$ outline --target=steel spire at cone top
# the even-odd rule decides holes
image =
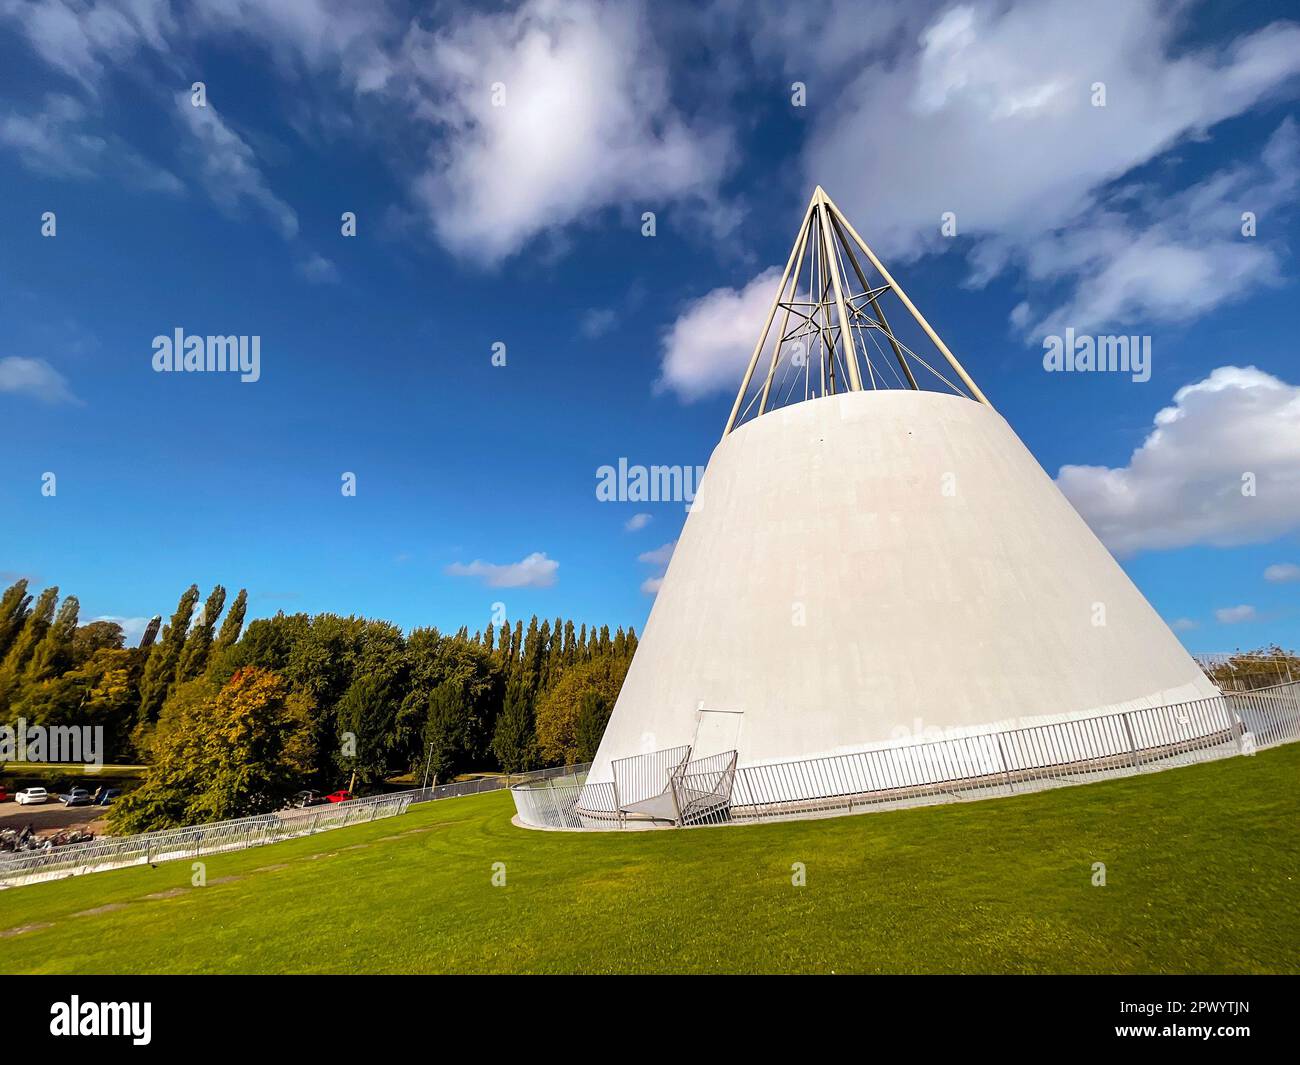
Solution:
[[[989,401],[928,322],[819,184],[813,193],[723,434],[774,408],[823,395],[880,388],[934,389],[935,385],[985,404]],[[906,313],[895,318],[915,324],[920,337],[891,326],[883,305],[896,298]]]

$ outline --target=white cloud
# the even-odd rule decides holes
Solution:
[[[821,182],[878,251],[907,257],[938,246],[940,214],[955,211],[961,235],[1027,244],[1078,216],[1098,188],[1280,90],[1300,69],[1300,26],[1278,22],[1222,46],[1187,48],[1179,42],[1191,7],[1152,0],[1047,0],[1032,4],[965,3],[946,8],[921,33],[914,51],[861,63],[833,106],[822,109],[804,160],[807,188]],[[1091,106],[1092,84],[1106,84],[1107,106]],[[791,40],[788,47],[815,55],[806,40]]]
[[[1180,617],[1169,622],[1169,626],[1174,632],[1190,631],[1199,628],[1199,623],[1193,619],[1184,617]]]
[[[336,266],[332,261],[317,253],[311,253],[298,264],[298,271],[303,278],[313,284],[334,284],[339,282],[340,276]]]
[[[536,237],[586,219],[604,208],[659,210],[676,201],[711,197],[729,154],[723,133],[693,128],[670,99],[667,65],[644,21],[641,5],[529,0],[514,11],[466,16],[436,33],[412,27],[403,45],[400,68],[385,90],[398,95],[431,132],[427,164],[413,182],[413,192],[440,240],[457,254],[489,265],[502,260]],[[494,107],[492,86],[504,85],[505,105]]]
[[[69,403],[76,404],[82,403],[72,392],[65,377],[45,360],[10,356],[0,359],[0,393],[22,394],[29,395],[49,404]]]
[[[1223,624],[1234,624],[1256,620],[1257,616],[1255,608],[1250,605],[1240,605],[1232,607],[1217,609],[1215,613],[1216,620]]]
[[[1123,468],[1065,465],[1058,473],[1057,484],[1104,542],[1118,554],[1199,544],[1227,546],[1266,541],[1300,527],[1300,389],[1253,367],[1226,366],[1215,369],[1208,378],[1177,390],[1171,406],[1156,413],[1153,429]]]
[[[48,64],[93,91],[107,68],[120,68],[146,46],[161,51],[166,47],[166,36],[175,29],[169,0],[0,0],[0,18],[14,22],[26,37],[33,50]]]
[[[715,289],[686,306],[669,329],[664,339],[657,391],[671,390],[684,401],[691,402],[715,392],[738,389],[766,314],[776,293],[781,273],[779,268],[771,267],[739,289],[727,287]]]
[[[381,87],[391,74],[391,61],[384,55],[384,39],[400,32],[403,24],[380,2],[373,0],[296,0],[279,3],[266,3],[262,0],[203,0],[194,11],[194,31],[215,36],[241,35],[248,43],[267,48],[281,68],[296,66],[310,70],[336,69],[344,82],[363,92]]]
[[[1264,580],[1275,583],[1283,583],[1300,581],[1300,565],[1291,563],[1269,565],[1264,572]]]
[[[648,513],[636,513],[626,522],[624,527],[626,531],[633,532],[639,531],[647,526],[652,521],[652,515]]]
[[[182,125],[190,136],[188,148],[196,163],[200,178],[208,194],[217,206],[234,217],[246,203],[257,207],[286,239],[292,239],[298,233],[298,219],[293,209],[270,190],[252,149],[217,113],[211,102],[201,107],[193,106],[189,91],[183,91],[175,97]]]
[[[1287,118],[1274,133],[1258,160],[1225,169],[1170,197],[1145,189],[1119,189],[1107,208],[1084,215],[1017,254],[995,239],[987,242],[977,251],[977,270],[996,271],[1002,257],[1018,257],[1027,279],[1046,292],[1050,283],[1068,279],[1070,291],[1063,303],[1050,313],[1039,309],[1040,320],[1026,331],[1031,335],[1060,334],[1068,325],[1082,332],[1128,322],[1182,321],[1199,316],[1259,285],[1279,280],[1281,248],[1266,236],[1279,230],[1276,211],[1293,199],[1300,176],[1300,137],[1294,120]],[[1251,210],[1261,222],[1264,235],[1248,238],[1240,234],[1242,210]],[[1031,311],[1027,304],[1013,311],[1013,326],[1027,321]]]
[[[676,541],[670,541],[653,550],[644,552],[638,555],[638,561],[655,567],[657,572],[643,581],[640,587],[643,594],[656,595],[661,586],[665,572],[676,545]]]
[[[653,550],[638,554],[638,561],[661,567],[666,567],[672,556],[676,541],[670,541]]]
[[[481,578],[488,587],[548,587],[554,585],[559,565],[558,561],[549,559],[544,552],[534,552],[518,562],[506,564],[495,564],[477,560],[467,563],[453,563],[446,568],[447,574],[455,576],[465,576]]]
[[[618,316],[614,310],[606,308],[595,308],[584,312],[579,321],[579,330],[582,336],[588,339],[597,339],[606,334],[617,324]]]
[[[49,94],[38,111],[0,114],[0,144],[11,149],[26,168],[44,176],[78,180],[90,180],[108,175],[116,177],[129,186],[177,195],[183,193],[184,186],[170,171],[149,164],[117,137],[103,131],[103,123],[92,118],[84,104],[72,97],[62,94]]]

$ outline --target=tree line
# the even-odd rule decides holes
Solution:
[[[347,786],[362,794],[395,775],[412,772],[416,781],[444,782],[465,771],[497,769],[512,773],[538,767],[582,762],[593,758],[637,643],[636,631],[582,624],[563,618],[508,622],[447,634],[429,626],[406,633],[392,623],[357,616],[284,614],[245,623],[247,593],[241,589],[227,608],[225,587],[215,586],[201,605],[198,585],[186,588],[167,624],[154,616],[136,647],[126,648],[122,626],[108,620],[79,624],[79,601],[53,587],[29,595],[27,580],[18,580],[0,597],[0,721],[102,727],[106,761],[148,763],[145,781],[111,809],[116,830],[137,831],[242,816],[275,808],[297,789]]]

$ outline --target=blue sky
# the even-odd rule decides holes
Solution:
[[[493,609],[643,626],[662,559],[686,517],[682,503],[598,503],[595,471],[606,463],[702,466],[718,439],[772,288],[755,279],[783,261],[814,183],[824,184],[1041,462],[1063,488],[1193,650],[1300,643],[1300,375],[1295,356],[1300,28],[1286,8],[1149,3],[879,4],[868,21],[857,5],[680,4],[373,5],[311,0],[271,7],[235,0],[191,4],[0,0],[0,571],[79,595],[84,617],[168,614],[186,584],[248,586],[253,616],[284,610],[358,612],[410,626],[482,627]],[[153,372],[151,339],[175,330],[261,336],[261,378]],[[1152,377],[1044,372],[1042,337],[1065,329],[1152,337]],[[958,236],[940,234],[942,212],[955,212]],[[356,212],[357,236],[341,235],[342,212]],[[356,497],[340,494],[342,473],[356,473]],[[56,213],[57,236],[41,236],[45,211]],[[57,474],[57,495],[41,495],[43,473]],[[1241,234],[1241,213],[1256,214],[1256,235]],[[194,82],[204,82],[206,108],[191,105]]]

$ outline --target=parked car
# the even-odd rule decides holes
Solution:
[[[67,793],[58,796],[66,807],[87,806],[92,804],[92,797],[89,791],[82,787],[74,787]]]
[[[38,804],[42,804],[49,800],[47,789],[40,787],[29,787],[19,791],[15,794],[15,800],[19,805]]]
[[[7,789],[0,785],[0,802],[7,801],[8,797]]]
[[[303,809],[324,804],[329,800],[317,791],[308,789],[296,793],[289,801],[287,805],[291,808]]]
[[[101,786],[95,794],[92,801],[93,805],[104,807],[109,806],[121,793],[120,789]]]
[[[326,796],[326,801],[333,803],[339,803],[347,801],[353,798],[352,794],[346,789],[341,789]]]

